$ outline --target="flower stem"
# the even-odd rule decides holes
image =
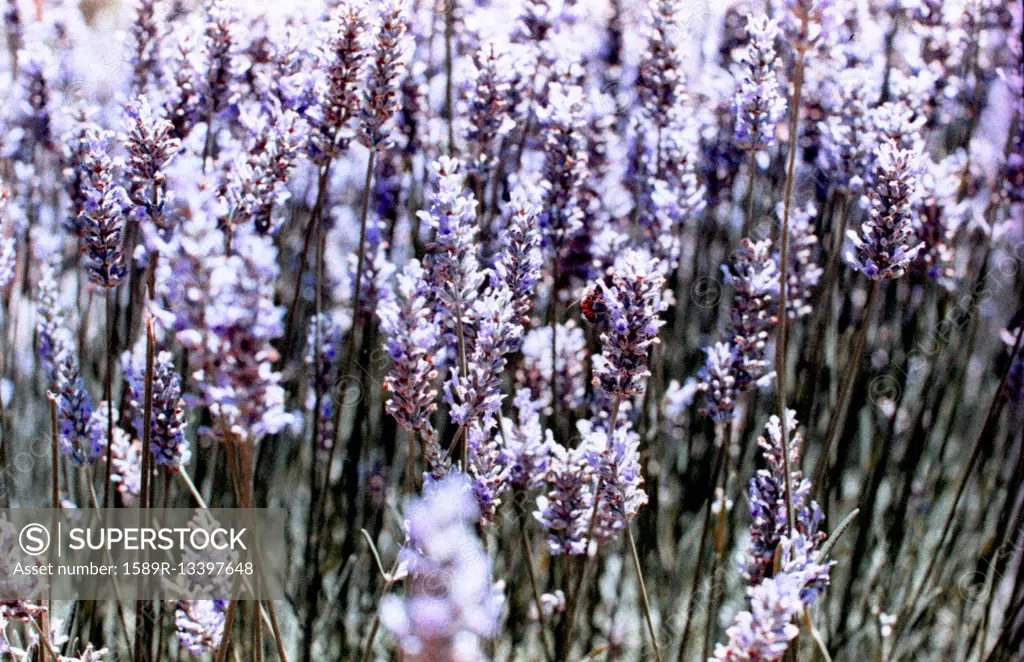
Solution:
[[[822,450],[818,463],[814,485],[820,494],[825,494],[823,485],[830,462],[831,450],[844,417],[844,413],[852,393],[853,387],[859,374],[860,361],[872,312],[879,295],[881,281],[872,281],[872,287],[863,311],[856,333],[850,358],[840,388],[836,405],[832,412],[826,432]]]
[[[798,50],[795,68],[789,132],[789,147],[787,175],[784,198],[783,223],[779,239],[780,248],[779,269],[779,299],[776,350],[777,409],[780,421],[781,439],[785,480],[784,490],[786,500],[787,526],[789,537],[793,535],[794,520],[789,447],[789,433],[787,425],[787,383],[786,379],[787,359],[787,323],[788,319],[787,302],[789,247],[789,224],[795,175],[795,162],[798,143],[798,132],[804,65],[804,50]]]
[[[112,395],[113,387],[115,333],[114,324],[114,303],[112,293],[115,288],[105,288],[107,338],[108,344],[106,355],[105,394],[105,399],[107,403],[107,431],[106,468],[104,484],[104,508],[111,507],[112,487],[112,452],[114,423],[113,418],[113,400]]]
[[[648,596],[638,555],[634,539],[629,523],[627,521],[626,530],[626,535],[630,547],[633,564],[637,577],[639,585],[641,597],[641,602],[649,634],[651,638],[651,644],[656,662],[661,662],[661,657],[658,649],[657,638],[650,611]]]

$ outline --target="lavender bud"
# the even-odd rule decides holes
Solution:
[[[886,142],[878,146],[872,180],[868,189],[869,209],[869,218],[861,227],[860,235],[850,229],[847,234],[853,245],[853,250],[847,252],[847,259],[851,266],[873,280],[889,280],[902,276],[920,249],[920,245],[912,247],[908,243],[912,233],[913,202],[917,184],[916,154],[909,150],[899,149],[894,142]]]
[[[536,288],[541,276],[542,255],[540,249],[540,236],[537,224],[540,207],[530,190],[520,187],[513,191],[509,206],[511,217],[503,232],[503,249],[495,265],[492,287],[498,287],[497,281],[503,281],[504,285],[512,294],[512,304],[518,324],[525,328],[530,322],[530,313],[537,294]]]
[[[548,548],[553,555],[580,555],[586,551],[589,522],[593,506],[591,485],[591,470],[583,448],[569,449],[555,442],[552,446],[547,479],[548,491],[546,495],[538,497],[534,516],[547,533]]]
[[[626,425],[617,425],[613,434],[608,433],[604,424],[596,425],[584,420],[579,427],[584,440],[581,444],[591,468],[600,479],[600,489],[598,493],[597,518],[594,529],[594,538],[601,543],[609,542],[617,536],[648,500],[647,493],[642,489],[643,480],[640,463],[639,447],[640,437]]]
[[[748,19],[749,45],[743,59],[746,71],[737,88],[733,103],[733,109],[736,116],[736,141],[743,150],[760,151],[775,143],[775,128],[785,115],[786,102],[780,91],[775,68],[776,54],[774,44],[779,35],[778,24],[766,16]]]
[[[123,188],[116,184],[114,165],[108,154],[111,134],[107,132],[90,129],[86,134],[84,159],[90,178],[83,186],[85,202],[79,217],[84,237],[83,254],[85,258],[90,281],[103,288],[109,289],[118,286],[127,273],[123,251],[124,211],[129,198]]]
[[[701,370],[698,390],[704,394],[706,404],[701,413],[710,416],[715,422],[726,422],[734,417],[738,391],[737,384],[740,360],[736,349],[729,343],[718,342],[704,349],[707,355],[705,364]]]
[[[162,229],[168,226],[163,210],[167,199],[166,173],[165,169],[180,148],[180,142],[173,134],[173,125],[167,120],[155,115],[146,97],[141,95],[136,101],[127,105],[128,127],[123,143],[128,156],[126,166],[130,184],[130,198],[143,217]]]
[[[602,354],[593,358],[594,370],[593,383],[607,393],[617,397],[630,397],[642,394],[645,389],[645,380],[650,374],[648,367],[648,355],[651,347],[659,342],[658,332],[664,322],[658,318],[669,306],[663,298],[664,278],[657,260],[635,250],[628,250],[611,270],[610,283],[601,282],[602,297],[609,319],[607,330],[601,334]]]
[[[369,69],[369,76],[361,116],[362,131],[361,142],[373,149],[388,145],[391,130],[388,125],[400,106],[399,91],[399,80],[405,70],[403,37],[407,28],[403,12],[403,0],[385,0],[379,4],[380,23],[378,27],[378,34]]]

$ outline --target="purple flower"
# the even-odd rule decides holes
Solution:
[[[908,243],[913,233],[913,202],[917,184],[916,154],[912,151],[898,148],[893,141],[880,144],[876,153],[876,161],[868,190],[869,218],[862,226],[860,235],[850,229],[847,234],[853,244],[853,250],[847,252],[847,261],[856,269],[872,280],[888,280],[902,276],[920,249],[920,245],[912,247]]]
[[[112,133],[89,128],[86,133],[83,161],[91,177],[83,186],[84,202],[79,218],[84,238],[83,254],[85,258],[90,281],[103,288],[109,289],[117,286],[128,273],[123,252],[124,213],[128,203],[128,196],[124,189],[116,183],[114,164],[109,156]]]
[[[832,104],[835,110],[818,126],[821,133],[821,155],[820,162],[822,171],[842,193],[859,192],[867,175],[871,158],[869,137],[871,130],[869,115],[869,106],[878,95],[874,78],[866,69],[855,68],[842,71],[837,76]]]
[[[598,493],[597,517],[594,530],[594,537],[600,544],[613,540],[627,525],[649,498],[642,487],[643,481],[640,463],[639,447],[640,437],[627,425],[617,425],[613,434],[609,434],[605,424],[595,424],[589,421],[580,421],[579,428],[584,440],[581,445],[592,470],[600,480],[600,489]]]
[[[463,189],[464,178],[459,160],[441,156],[431,167],[434,175],[434,189],[430,196],[430,210],[417,212],[419,217],[435,233],[433,241],[429,244],[424,262],[430,287],[429,293],[451,346],[457,337],[457,329],[486,279],[486,273],[480,268],[478,259],[476,207],[477,202],[474,196]]]
[[[785,493],[785,473],[783,460],[780,423],[777,416],[772,416],[766,426],[765,435],[757,439],[768,468],[758,471],[749,483],[750,504],[752,519],[749,558],[743,569],[744,576],[751,585],[756,585],[765,577],[771,575],[777,547],[787,533],[787,507]],[[795,412],[787,410],[787,425],[789,432],[789,475],[795,519],[793,530],[805,537],[813,547],[821,541],[820,527],[823,516],[817,504],[809,500],[810,482],[803,478],[799,469],[802,438],[797,432]]]
[[[736,388],[742,393],[766,376],[769,364],[765,357],[765,350],[777,322],[776,313],[779,275],[776,262],[772,254],[770,240],[754,241],[744,238],[739,249],[735,252],[730,267],[723,267],[724,280],[736,290],[730,312],[731,322],[731,343],[736,349],[739,360],[736,375]]]
[[[541,488],[549,472],[551,449],[553,442],[552,432],[542,427],[540,417],[540,403],[532,399],[528,389],[518,389],[513,401],[518,415],[518,421],[505,420],[502,426],[502,435],[505,450],[509,460],[509,482],[517,489],[527,491]]]
[[[173,358],[170,352],[160,351],[155,357],[153,375],[153,394],[150,436],[153,460],[157,465],[172,468],[185,465],[190,461],[191,453],[184,431],[186,423],[180,378],[174,366]],[[145,367],[137,362],[126,364],[125,375],[130,394],[129,403],[137,435],[142,439],[145,423]]]
[[[349,125],[361,106],[357,87],[366,54],[364,39],[368,25],[365,18],[363,2],[359,0],[349,0],[338,7],[332,19],[331,36],[324,49],[328,82],[328,87],[322,109],[313,110],[322,114],[311,123],[316,129],[311,140],[315,158],[320,162],[332,158],[345,149],[354,135]]]
[[[417,261],[411,260],[397,277],[396,296],[382,304],[378,310],[381,330],[388,336],[384,348],[391,360],[390,370],[383,383],[383,389],[391,394],[385,408],[402,427],[411,432],[418,433],[430,428],[430,416],[437,409],[435,381],[437,376],[435,358],[440,333],[427,299],[427,285],[424,272]]]
[[[749,611],[742,611],[735,617],[733,625],[727,629],[728,643],[716,645],[713,659],[728,662],[774,662],[782,659],[790,643],[799,633],[799,628],[791,622],[802,611],[799,582],[790,575],[782,574],[776,577],[767,579],[756,586],[748,589]]]
[[[361,112],[362,131],[360,141],[373,149],[388,145],[391,130],[389,125],[400,105],[399,92],[399,80],[404,71],[405,47],[402,39],[407,29],[403,11],[403,0],[384,0],[378,3],[380,21],[378,27],[377,41],[373,49],[364,101]]]
[[[539,206],[531,190],[521,187],[512,191],[512,199],[509,205],[511,216],[502,234],[504,238],[502,251],[495,263],[491,286],[498,287],[499,282],[511,292],[512,304],[519,325],[526,329],[530,322],[530,316],[537,293],[536,288],[541,276],[542,255],[540,249],[540,237],[537,225]]]
[[[677,0],[656,0],[651,12],[651,24],[646,48],[642,54],[638,70],[637,88],[641,109],[658,128],[665,128],[670,118],[670,111],[686,101],[685,78],[681,55],[677,50],[679,21],[676,13],[679,7]]]
[[[715,422],[724,422],[732,419],[735,414],[736,399],[738,395],[737,381],[740,359],[736,350],[730,343],[718,342],[704,349],[707,355],[705,364],[701,371],[698,388],[704,395],[706,404],[701,413],[710,416]]]
[[[404,596],[387,595],[381,603],[381,623],[398,639],[406,659],[416,662],[455,659],[480,659],[480,642],[497,634],[499,620],[504,608],[504,599],[493,583],[491,564],[473,526],[479,515],[470,482],[463,474],[455,473],[429,486],[422,498],[413,500],[406,508],[406,543],[398,557],[407,574]]]
[[[736,141],[743,150],[760,151],[775,143],[775,128],[785,115],[786,102],[780,91],[775,67],[776,53],[774,44],[779,35],[778,23],[765,16],[749,18],[747,29],[750,39],[743,61],[746,69],[738,85],[733,102],[733,109],[736,116]]]
[[[56,357],[55,386],[58,397],[58,419],[60,427],[59,439],[61,452],[68,456],[75,465],[91,464],[100,455],[105,445],[105,438],[101,440],[91,434],[92,420],[92,402],[79,369],[77,357],[70,345],[61,343],[61,348]]]
[[[481,421],[473,421],[466,430],[467,458],[466,472],[471,477],[480,512],[479,521],[482,527],[492,524],[503,494],[509,489],[510,461],[503,445],[494,435],[494,419],[489,417]]]
[[[814,230],[813,220],[817,214],[817,210],[811,203],[806,206],[793,209],[790,220],[789,266],[787,274],[787,312],[790,320],[795,320],[810,314],[819,282],[824,270],[819,263],[819,242]],[[781,217],[782,211],[781,204],[777,212]],[[774,260],[778,262],[780,256],[776,255]]]
[[[180,148],[180,142],[173,134],[173,125],[168,120],[155,115],[146,97],[141,95],[136,101],[127,105],[128,127],[123,141],[127,156],[126,168],[130,183],[130,197],[141,217],[153,223],[160,229],[166,229],[169,224],[164,215],[164,207],[167,200],[166,167]]]
[[[546,532],[549,551],[554,555],[579,555],[585,553],[587,546],[587,534],[593,506],[591,483],[592,473],[583,448],[569,449],[555,442],[551,445],[551,454],[547,479],[548,493],[537,498],[537,509],[534,516]]]
[[[511,91],[514,74],[509,58],[498,50],[492,42],[488,42],[472,54],[472,65],[471,82],[468,86],[466,95],[467,115],[465,137],[472,159],[468,164],[470,170],[482,181],[487,181],[491,170],[498,162],[494,141],[510,131],[516,125],[509,113],[512,100]]]
[[[70,332],[66,327],[65,315],[60,304],[58,283],[57,282],[58,268],[56,264],[47,262],[42,265],[38,291],[38,317],[36,328],[38,342],[37,349],[38,354],[51,379],[55,380],[55,369],[57,357]]]
[[[658,316],[669,307],[663,299],[664,278],[657,260],[635,250],[628,250],[610,271],[610,284],[601,281],[602,299],[608,315],[607,330],[601,334],[602,354],[594,357],[594,383],[607,393],[617,397],[630,397],[642,394],[645,389],[645,380],[649,376],[648,355],[651,347],[659,342],[657,333],[664,323]]]
[[[554,365],[556,376],[555,386],[557,392],[552,403],[552,326],[546,325],[533,329],[526,334],[521,348],[522,362],[516,377],[518,383],[529,389],[532,397],[538,400],[549,411],[572,411],[583,405],[586,393],[586,338],[583,330],[572,319],[555,327],[555,350]]]
[[[164,64],[160,56],[162,40],[166,33],[166,27],[158,14],[160,3],[155,0],[135,0],[135,15],[130,28],[131,53],[130,58],[132,69],[132,93],[141,94],[145,93],[150,83],[158,84],[162,81]]]
[[[221,600],[196,600],[194,601],[178,601],[175,616],[175,625],[179,642],[192,655],[198,657],[218,650],[226,623],[227,601]]]
[[[585,102],[583,90],[578,86],[551,82],[548,89],[548,106],[537,110],[541,125],[545,160],[543,188],[545,193],[540,222],[546,252],[557,260],[563,260],[569,243],[582,227],[585,211],[582,205],[581,194],[588,173],[588,154],[585,136],[586,132]]]
[[[465,323],[472,331],[467,340],[465,374],[457,367],[451,367],[451,375],[445,386],[445,399],[451,406],[451,419],[462,426],[498,415],[503,397],[501,390],[503,373],[507,362],[505,357],[520,346],[522,334],[522,328],[512,302],[512,293],[504,287],[488,291],[474,300],[471,308],[467,311]]]

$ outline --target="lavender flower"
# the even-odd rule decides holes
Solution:
[[[581,421],[580,430],[584,440],[581,445],[585,450],[588,463],[593,471],[600,479],[600,489],[598,493],[597,517],[594,529],[594,537],[600,544],[612,540],[624,529],[648,499],[646,492],[642,489],[643,480],[640,463],[639,449],[640,437],[627,425],[617,425],[614,433],[609,434],[605,425],[596,425],[588,421]]]
[[[799,628],[791,622],[802,610],[799,584],[792,575],[783,574],[766,580],[748,590],[749,610],[740,612],[735,618],[734,623],[727,631],[728,643],[716,645],[713,659],[728,662],[774,662],[782,659],[790,643],[799,633]]]
[[[775,143],[775,128],[785,115],[786,102],[780,91],[775,68],[776,53],[774,45],[779,35],[778,24],[766,16],[748,19],[749,44],[743,59],[746,70],[737,88],[733,103],[733,109],[736,116],[736,139],[741,148],[751,151],[760,151]]]
[[[581,193],[588,174],[588,156],[585,139],[586,123],[584,112],[584,95],[581,87],[554,82],[549,85],[547,107],[537,110],[541,121],[545,162],[543,187],[545,194],[540,221],[546,252],[560,262],[570,242],[583,225],[584,211],[581,202]]]
[[[282,223],[274,214],[291,196],[287,186],[290,172],[298,161],[303,144],[308,138],[308,126],[294,111],[286,110],[275,114],[267,121],[254,146],[247,156],[247,166],[251,173],[245,195],[246,204],[241,210],[245,216],[253,220],[257,232],[263,234],[276,232]]]
[[[366,53],[363,41],[367,27],[362,0],[350,0],[340,5],[332,19],[331,38],[325,48],[329,86],[323,105],[321,121],[313,123],[317,128],[310,145],[314,148],[314,157],[320,162],[332,158],[346,148],[353,135],[349,124],[360,107],[360,100],[356,90]]]
[[[132,91],[137,94],[144,94],[150,83],[158,84],[162,80],[163,64],[160,57],[161,43],[165,33],[158,11],[160,4],[155,0],[136,0],[135,16],[130,29],[131,45]]]
[[[206,18],[203,47],[206,55],[206,74],[202,91],[205,98],[206,119],[209,123],[233,101],[230,97],[230,90],[235,73],[235,51],[238,45],[237,18],[234,8],[229,4],[231,0],[211,0],[206,8]]]
[[[602,299],[609,318],[607,330],[601,334],[602,354],[593,358],[594,375],[593,382],[605,392],[616,397],[630,397],[642,394],[645,389],[645,380],[650,374],[648,367],[648,356],[650,348],[659,342],[658,331],[664,323],[658,316],[669,307],[663,299],[664,278],[658,261],[638,251],[628,250],[611,270],[610,285],[601,281]]]
[[[855,68],[839,72],[835,86],[834,112],[828,115],[819,127],[821,138],[820,161],[823,173],[831,179],[841,193],[859,192],[867,175],[871,157],[868,140],[871,129],[869,117],[869,104],[877,94],[872,76],[864,69]]]
[[[403,37],[407,28],[403,14],[403,0],[386,0],[379,4],[380,25],[370,65],[366,92],[361,114],[362,133],[359,139],[372,150],[388,144],[391,129],[388,125],[399,107],[399,79],[404,71],[404,52]]]
[[[780,421],[777,416],[772,416],[765,427],[765,436],[759,437],[758,441],[768,468],[759,470],[751,480],[749,486],[752,519],[749,561],[744,565],[743,574],[751,585],[757,585],[765,576],[771,576],[776,550],[788,530],[788,518],[785,491],[785,473],[782,449]],[[795,412],[787,409],[787,425],[789,432],[789,474],[795,520],[793,528],[814,548],[821,540],[820,526],[823,516],[817,503],[809,500],[811,484],[799,472],[802,437],[797,432]]]
[[[789,268],[787,274],[787,313],[790,320],[795,320],[810,314],[817,287],[824,270],[819,263],[818,252],[818,241],[812,221],[817,214],[817,210],[812,203],[806,206],[793,209],[790,222]],[[779,261],[779,256],[775,255],[775,261]],[[780,217],[782,212],[780,204],[779,211]]]
[[[701,371],[697,390],[703,393],[706,400],[702,413],[709,416],[716,422],[724,422],[732,419],[735,414],[736,400],[738,396],[737,382],[739,371],[740,358],[735,348],[730,343],[718,342],[704,349],[707,355],[705,364]]]
[[[540,419],[540,403],[532,399],[529,389],[517,389],[513,402],[515,408],[518,413],[518,421],[505,420],[502,426],[502,437],[509,464],[509,483],[518,490],[527,491],[541,488],[549,471],[551,448],[554,442],[551,431],[543,429]]]
[[[586,551],[589,522],[593,506],[591,484],[591,469],[586,457],[586,452],[583,448],[569,449],[555,442],[552,446],[547,479],[548,493],[537,498],[537,509],[533,515],[547,533],[547,544],[552,555],[581,555]]]
[[[384,380],[383,389],[391,394],[385,408],[404,429],[418,434],[430,427],[430,417],[437,407],[436,398],[437,392],[433,385],[438,373],[434,364],[439,330],[427,301],[428,286],[420,263],[412,259],[397,277],[396,296],[379,308],[380,328],[388,336],[384,347],[391,361],[390,371]]]
[[[887,280],[901,277],[920,249],[920,245],[911,247],[908,242],[912,234],[913,201],[917,183],[916,154],[910,150],[899,149],[894,142],[886,142],[878,146],[872,180],[868,192],[869,206],[869,218],[862,226],[860,235],[850,229],[847,234],[854,246],[853,250],[847,252],[847,261],[856,269],[872,280]]]
[[[669,120],[669,111],[686,101],[685,80],[681,56],[677,49],[678,37],[678,18],[676,14],[680,4],[675,0],[656,0],[651,16],[651,25],[646,49],[643,54],[638,69],[637,89],[640,96],[640,107],[657,128],[664,128]]]
[[[176,606],[175,625],[179,642],[190,654],[197,657],[218,650],[226,623],[227,601],[221,600],[197,600],[195,601],[179,601]]]
[[[465,375],[458,366],[451,369],[451,376],[445,385],[445,399],[451,406],[450,414],[453,421],[464,426],[498,414],[503,398],[501,391],[502,377],[506,363],[506,355],[516,350],[521,342],[522,326],[515,318],[516,312],[512,303],[512,293],[504,287],[498,289],[492,289],[476,299],[467,314],[466,322],[473,330],[471,338],[467,341]]]
[[[467,458],[467,474],[471,477],[480,512],[479,519],[480,526],[487,526],[493,523],[497,511],[501,504],[501,497],[509,488],[510,460],[503,446],[493,435],[494,419],[489,417],[481,421],[473,421],[466,430]]]
[[[765,349],[777,322],[775,311],[779,279],[776,262],[771,253],[771,240],[765,240],[757,242],[744,238],[729,267],[723,267],[725,281],[734,287],[735,294],[730,313],[732,326],[730,343],[736,348],[739,360],[736,375],[736,388],[741,392],[750,388],[757,382],[766,376],[769,364],[765,357]]]
[[[142,442],[134,440],[120,427],[116,427],[114,431],[113,444],[111,448],[112,465],[111,480],[125,505],[131,505],[140,494],[142,471]],[[93,413],[94,426],[100,426],[102,437],[105,444],[106,436],[107,415],[105,411]]]
[[[555,386],[557,392],[552,403],[552,327],[547,325],[528,331],[521,346],[522,362],[516,377],[517,383],[528,389],[532,397],[539,400],[547,411],[572,411],[583,405],[586,392],[586,336],[573,319],[555,326]]]
[[[105,445],[105,439],[100,439],[91,434],[92,420],[92,402],[80,373],[77,358],[72,348],[64,344],[55,359],[56,365],[55,387],[58,395],[58,418],[60,426],[59,442],[61,451],[77,465],[90,464],[101,454]]]
[[[497,163],[494,143],[496,139],[509,132],[516,125],[509,115],[511,100],[511,81],[514,76],[508,56],[498,51],[493,42],[489,42],[472,55],[472,81],[466,94],[467,116],[465,138],[472,159],[468,164],[470,170],[482,181],[486,181],[492,169]]]
[[[381,603],[381,622],[399,641],[406,659],[412,662],[452,659],[480,659],[480,640],[495,636],[503,607],[503,598],[492,583],[490,562],[472,526],[479,514],[468,480],[463,474],[454,473],[430,487],[421,499],[414,500],[406,507],[406,544],[398,557],[408,573],[405,596],[387,595]]]
[[[153,413],[151,425],[151,442],[154,462],[158,465],[173,468],[185,465],[189,462],[191,455],[188,441],[184,435],[185,419],[180,378],[174,366],[173,358],[170,352],[160,351],[155,358],[153,374]],[[136,370],[130,373],[130,388],[132,395],[132,406],[137,417],[136,428],[141,436],[144,424],[145,375]]]
[[[83,252],[90,280],[98,286],[108,289],[116,287],[127,274],[123,250],[124,212],[129,199],[123,188],[116,184],[116,175],[113,162],[109,156],[111,133],[97,130],[88,130],[86,137],[85,151],[83,158],[91,177],[83,188],[85,203],[79,217],[84,236]]]
[[[476,241],[477,231],[475,196],[463,191],[463,178],[460,161],[446,157],[442,157],[431,166],[434,176],[434,189],[430,197],[431,202],[430,211],[418,211],[419,218],[435,232],[433,242],[429,244],[425,264],[431,296],[449,339],[454,337],[462,317],[484,283],[486,276],[479,266]]]
[[[504,231],[503,249],[495,265],[491,288],[499,287],[499,282],[511,292],[512,304],[518,324],[524,328],[528,326],[538,283],[540,279],[542,259],[537,221],[540,208],[530,190],[520,187],[513,191],[510,206],[511,217]]]
[[[60,304],[57,279],[58,267],[52,263],[43,263],[41,271],[41,276],[38,287],[38,316],[36,325],[37,341],[37,352],[52,381],[55,380],[56,361],[64,343],[68,342],[67,335],[71,332],[67,330],[64,314]]]
[[[140,217],[163,229],[168,225],[163,212],[167,198],[166,169],[180,147],[180,142],[173,134],[173,125],[167,120],[155,115],[146,97],[141,95],[136,101],[127,105],[128,127],[124,140],[124,146],[128,156],[126,165],[130,183],[130,197]]]
[[[202,81],[200,72],[201,66],[196,62],[198,49],[193,36],[186,32],[177,41],[175,58],[171,65],[174,78],[173,92],[169,93],[164,105],[164,114],[172,124],[175,136],[183,140],[188,136],[199,120],[203,105],[201,93]]]

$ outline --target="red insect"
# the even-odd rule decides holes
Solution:
[[[580,301],[581,310],[584,317],[589,323],[596,323],[599,317],[607,312],[607,307],[604,301],[603,292],[597,285],[592,285],[588,287]]]

